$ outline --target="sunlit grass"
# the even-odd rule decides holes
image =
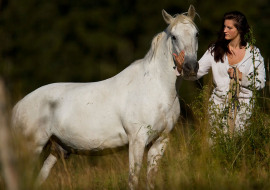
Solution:
[[[223,150],[223,146],[215,145],[214,147],[209,145],[208,140],[207,129],[202,126],[178,124],[175,128],[170,136],[170,142],[164,156],[160,162],[159,171],[156,175],[155,185],[157,189],[266,189],[270,188],[269,174],[270,154],[270,143],[264,142],[251,152],[254,141],[243,139],[243,143],[238,139],[238,145],[233,142],[228,142],[231,148]],[[89,157],[90,156],[72,155],[68,160],[61,160],[56,164],[47,180],[39,189],[63,189],[67,190],[80,189],[112,189],[117,190],[128,189],[128,154],[126,149],[122,151],[110,155]],[[144,164],[141,171],[139,189],[146,189],[146,158],[144,158]],[[31,180],[31,177],[24,177],[22,188],[27,189],[32,186],[26,180]],[[22,176],[26,175],[30,175],[29,171],[20,169]],[[23,159],[18,162],[23,162],[23,166],[29,166],[27,160]],[[255,139],[260,137],[256,136]]]
[[[159,171],[156,175],[155,184],[155,189],[248,189],[270,189],[270,118],[269,113],[265,112],[264,104],[261,104],[251,119],[251,124],[242,134],[229,138],[225,134],[216,140],[214,144],[209,145],[209,129],[207,111],[207,104],[209,96],[209,89],[205,88],[200,94],[197,99],[193,101],[190,107],[193,112],[192,121],[183,118],[175,127],[170,135],[170,141],[163,157],[160,162]],[[107,189],[116,190],[121,190],[128,189],[128,149],[108,155],[98,156],[71,155],[69,159],[60,159],[53,168],[48,178],[42,186],[38,188],[42,190],[49,189],[81,190],[88,189],[103,190]],[[36,172],[33,173],[35,162],[30,150],[26,149],[25,139],[17,138],[12,141],[18,159],[16,164],[20,179],[20,185],[21,189],[33,189],[34,176]],[[146,154],[144,154],[144,161],[140,176],[139,189],[146,189]],[[0,181],[0,189],[5,189],[3,178],[1,176]]]

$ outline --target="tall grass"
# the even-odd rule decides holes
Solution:
[[[205,87],[195,101],[190,106],[193,110],[193,122],[185,122],[185,120],[177,124],[170,135],[170,141],[164,156],[160,161],[159,170],[156,176],[155,183],[155,189],[270,189],[270,118],[262,104],[256,111],[252,117],[250,126],[241,135],[237,135],[231,138],[225,134],[216,140],[214,145],[209,145],[209,131],[207,105],[209,94],[209,88]],[[97,190],[110,189],[117,190],[128,189],[128,152],[127,151],[116,152],[110,155],[89,157],[91,156],[73,155],[68,160],[60,159],[52,170],[50,175],[46,182],[39,189],[63,189],[68,190],[93,189]],[[20,179],[20,189],[33,189],[32,185],[34,178],[32,173],[34,160],[30,153],[32,151],[25,148],[24,139],[18,138],[14,140],[14,147],[17,153],[18,160],[16,164]],[[139,189],[146,189],[146,159],[145,157],[140,177]],[[5,189],[4,181],[1,176],[0,181],[0,189]]]

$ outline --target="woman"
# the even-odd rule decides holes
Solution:
[[[211,125],[220,124],[223,126],[228,124],[230,132],[236,130],[238,131],[244,129],[247,119],[251,117],[252,99],[252,85],[258,90],[265,86],[265,74],[264,61],[258,48],[252,47],[248,44],[247,34],[251,31],[246,18],[242,13],[235,11],[225,14],[223,18],[222,25],[219,35],[216,41],[208,46],[210,47],[199,61],[199,70],[197,74],[197,78],[200,78],[206,74],[212,69],[214,89],[210,99],[211,105],[209,110],[210,116],[210,121]],[[184,60],[184,53],[183,51],[178,55],[174,54],[178,73],[181,73]],[[255,73],[253,61],[255,64]],[[225,132],[228,128],[224,128]]]

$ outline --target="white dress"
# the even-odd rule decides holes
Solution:
[[[224,64],[220,61],[216,62],[212,54],[208,49],[199,61],[199,69],[197,75],[198,79],[207,74],[212,68],[213,82],[215,86],[210,99],[211,105],[209,110],[210,118],[210,123],[213,125],[223,122],[225,125],[227,121],[225,112],[228,107],[226,100],[229,89],[230,79],[227,71],[230,67],[226,54],[224,58]],[[264,60],[260,53],[259,48],[254,48],[254,55],[252,52],[250,47],[246,49],[244,58],[237,64],[235,65],[242,73],[242,81],[239,82],[240,86],[239,101],[240,105],[238,108],[237,116],[236,117],[235,130],[242,130],[244,126],[246,121],[251,115],[251,107],[250,103],[252,95],[252,91],[250,87],[253,83],[251,79],[254,74],[254,66],[253,62],[255,63],[255,67],[257,71],[256,78],[256,82],[255,84],[257,91],[265,86],[265,73]],[[219,118],[215,117],[218,113],[221,117]],[[253,61],[253,57],[256,59]]]

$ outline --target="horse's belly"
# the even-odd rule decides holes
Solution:
[[[66,145],[74,149],[83,150],[101,150],[109,148],[114,148],[122,146],[128,144],[128,138],[121,124],[113,121],[109,122],[105,122],[97,118],[93,117],[93,119],[84,122],[80,121],[74,122],[67,120],[60,126],[56,127],[54,134],[56,136]]]

